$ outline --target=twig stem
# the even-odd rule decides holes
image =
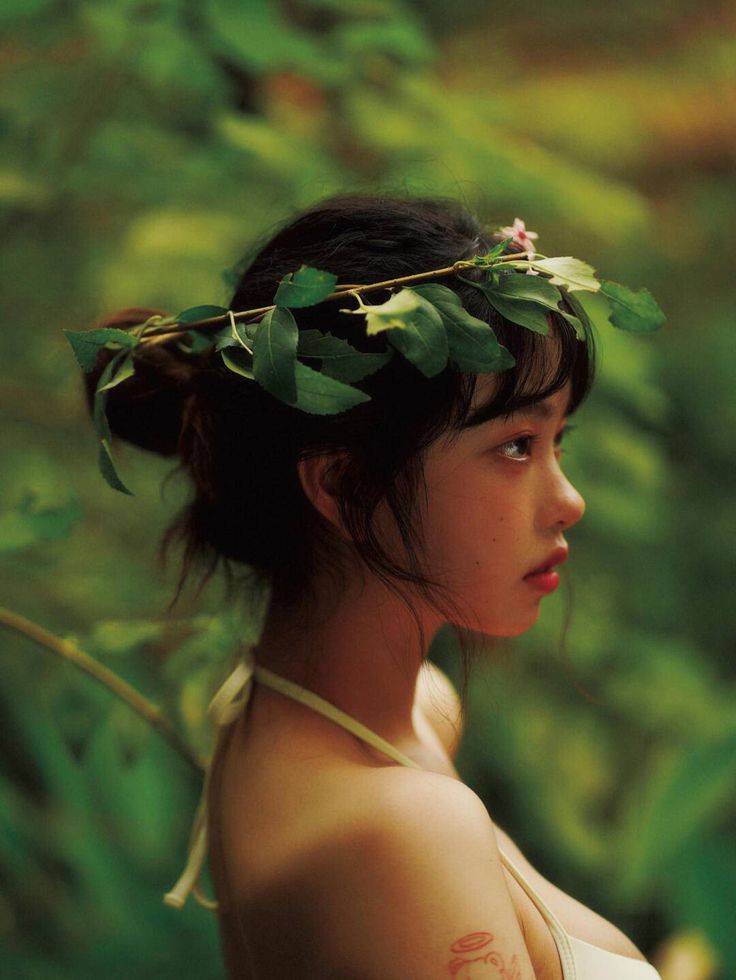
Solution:
[[[239,312],[234,311],[186,324],[168,324],[149,328],[141,336],[140,343],[153,345],[164,342],[175,336],[186,333],[192,329],[204,330],[225,325],[233,320],[248,321],[252,318],[260,318],[274,308],[275,304]],[[346,292],[355,293],[365,293],[454,274],[464,269],[479,268],[474,262],[467,260],[460,260],[447,267],[395,278],[375,283],[359,285],[340,284],[322,302],[344,298]],[[512,253],[497,258],[497,263],[518,262],[526,253]]]
[[[0,606],[0,626],[23,635],[68,661],[100,683],[122,700],[167,740],[200,775],[207,763],[191,750],[159,707],[142,696],[137,689],[119,677],[116,673],[82,651],[72,642],[59,637],[21,615]]]

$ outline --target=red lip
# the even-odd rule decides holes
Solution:
[[[525,578],[532,575],[551,569],[553,566],[562,564],[567,560],[569,553],[569,549],[565,547],[559,547],[552,552],[541,564],[524,576]]]

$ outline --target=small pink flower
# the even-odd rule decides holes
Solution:
[[[516,217],[512,226],[503,227],[498,230],[506,237],[512,237],[513,242],[521,246],[527,253],[529,261],[533,261],[535,253],[533,243],[539,236],[536,232],[526,230],[525,223],[522,219]],[[536,275],[535,270],[529,269],[528,274]]]

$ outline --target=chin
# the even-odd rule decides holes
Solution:
[[[492,626],[488,629],[483,631],[489,636],[504,637],[515,637],[521,635],[526,632],[534,626],[538,619],[540,610],[538,604],[535,609],[530,613],[511,622],[500,623]]]

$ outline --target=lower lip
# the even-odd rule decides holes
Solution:
[[[560,580],[559,574],[552,570],[524,576],[524,580],[538,590],[544,593],[549,593],[553,591],[558,587]]]

